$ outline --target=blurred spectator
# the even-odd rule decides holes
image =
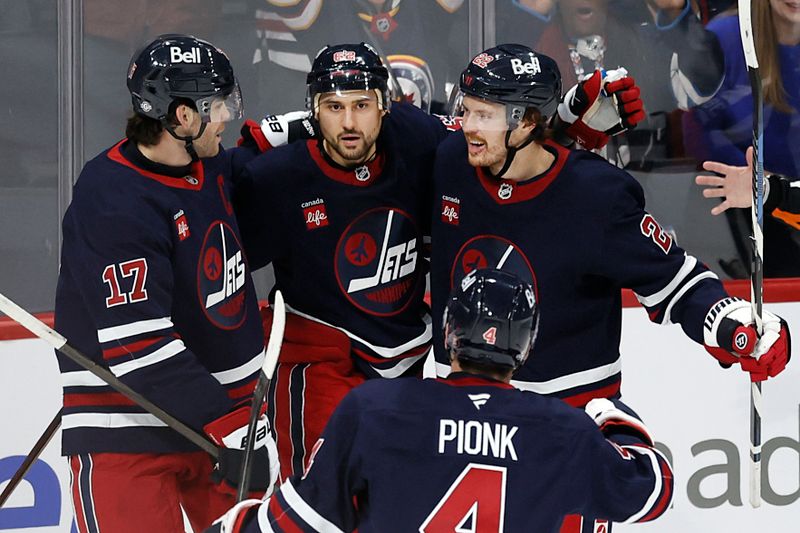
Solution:
[[[448,95],[447,89],[457,78],[460,66],[469,60],[468,37],[468,12],[465,0],[301,0],[290,2],[283,0],[256,0],[255,14],[260,42],[251,59],[259,71],[259,111],[283,112],[303,108],[305,77],[317,52],[326,44],[363,41],[372,45],[392,66],[404,94],[424,108],[431,104],[433,111],[442,112]]]
[[[753,25],[765,101],[763,155],[765,172],[800,177],[800,147],[796,144],[800,136],[800,6],[796,1],[778,0],[765,0],[753,3]],[[707,28],[718,35],[725,56],[725,80],[716,97],[684,116],[684,135],[687,152],[701,160],[711,160],[737,166],[746,166],[745,151],[752,142],[752,97],[741,43],[737,16],[727,16],[714,19]],[[765,262],[765,276],[783,277],[800,275],[800,236],[790,225],[776,218],[776,214],[793,222],[788,215],[774,212],[764,220],[765,248],[768,258]],[[749,229],[735,230],[741,243],[743,261],[747,261],[747,237]],[[731,212],[728,217],[735,229],[741,226],[742,213]]]
[[[718,89],[723,73],[722,53],[714,35],[706,31],[692,9],[688,0],[518,0],[497,4],[497,42],[521,42],[557,60],[566,88],[595,69],[625,67],[641,87],[648,120],[628,135],[627,144],[622,136],[616,145],[611,144],[606,157],[619,166],[641,168],[644,163],[673,156],[667,130],[668,114],[677,107],[684,109],[707,100]]]

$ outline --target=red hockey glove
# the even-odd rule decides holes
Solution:
[[[739,298],[726,298],[713,305],[704,320],[704,342],[706,350],[719,361],[722,366],[727,367],[738,362],[744,371],[748,371],[753,382],[763,381],[770,377],[775,377],[784,369],[790,358],[790,335],[786,321],[767,311],[763,311],[763,322],[764,332],[762,337],[758,339],[753,325],[751,307],[750,303]]]
[[[621,434],[633,436],[650,446],[654,446],[654,440],[649,431],[642,421],[618,408],[612,401],[604,398],[595,398],[586,404],[585,411],[595,422],[603,434],[607,436],[617,435]]]
[[[240,475],[247,435],[250,408],[246,406],[238,409],[206,425],[204,429],[214,443],[220,446],[220,455],[212,476],[215,482],[228,487],[235,495],[240,479]],[[278,476],[279,462],[276,444],[271,434],[266,415],[262,412],[257,424],[250,482],[250,490],[254,492],[270,494]]]
[[[587,149],[595,149],[604,147],[610,137],[633,128],[645,117],[639,88],[624,68],[609,71],[597,70],[588,78],[572,87],[564,96],[558,107],[558,113],[561,120],[569,125],[566,130],[567,135]]]
[[[253,144],[262,152],[274,147],[285,145],[294,141],[307,139],[315,137],[316,133],[309,111],[295,111],[280,115],[268,115],[258,123],[252,120],[247,120],[241,130],[241,137],[238,142],[238,146]]]
[[[241,501],[219,518],[213,522],[211,526],[204,531],[204,533],[241,533],[247,524],[256,516],[258,507],[263,501],[259,499],[249,499]]]

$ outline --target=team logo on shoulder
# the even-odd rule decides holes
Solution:
[[[247,270],[241,245],[235,232],[226,222],[216,221],[209,226],[201,250],[197,273],[197,288],[200,305],[209,321],[223,329],[236,329],[245,319],[245,303]]]
[[[509,183],[502,183],[498,190],[498,197],[503,200],[507,200],[510,199],[513,193],[513,186]]]
[[[416,225],[409,215],[402,211],[390,208],[378,208],[363,213],[348,226],[340,238],[336,248],[335,273],[339,286],[348,301],[361,310],[370,314],[380,316],[391,316],[401,312],[408,305],[418,289],[420,278],[417,247],[418,235]]]
[[[323,199],[317,198],[316,200],[302,203],[303,215],[307,230],[312,230],[327,226],[329,223]]]
[[[464,282],[472,278],[471,273],[478,269],[495,268],[511,272],[536,288],[535,275],[529,260],[517,245],[502,237],[490,235],[482,235],[474,238],[466,242],[456,255],[451,271],[450,287],[452,288],[459,283],[463,284],[461,289],[465,291]]]
[[[441,221],[453,225],[459,225],[460,202],[460,198],[443,195],[442,198],[442,204]]]
[[[181,209],[173,216],[176,228],[177,234],[181,242],[190,236],[190,233],[186,216],[183,210]]]

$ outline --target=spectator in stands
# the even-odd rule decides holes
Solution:
[[[669,114],[677,107],[686,108],[709,99],[719,86],[723,72],[722,54],[714,35],[706,31],[692,11],[689,0],[616,0],[517,0],[497,4],[497,42],[518,42],[556,59],[566,87],[599,68],[612,69],[622,65],[638,80],[649,119],[626,137],[618,137],[604,155],[619,166],[640,167],[642,162],[671,156],[671,150],[664,141]]]
[[[783,0],[766,0],[753,3],[753,25],[765,104],[763,154],[766,172],[796,177],[800,175],[800,149],[795,143],[800,137],[800,100],[800,11],[796,3]],[[717,35],[725,55],[725,79],[722,87],[715,97],[684,117],[684,129],[687,152],[701,160],[714,160],[728,165],[741,166],[746,165],[745,152],[752,142],[752,97],[739,32],[738,16],[726,16],[715,19],[707,27]],[[770,252],[771,260],[765,262],[765,275],[775,277],[795,276],[800,274],[800,236],[786,222],[792,223],[781,211],[773,212],[764,221],[765,246]]]

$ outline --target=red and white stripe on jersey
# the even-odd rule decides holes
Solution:
[[[661,289],[650,295],[635,294],[641,305],[647,309],[651,321],[661,324],[672,324],[671,311],[683,296],[704,279],[718,279],[717,275],[701,266],[695,257],[689,255],[684,252],[684,263],[673,278]]]
[[[654,486],[642,508],[624,521],[624,523],[647,522],[661,516],[669,506],[673,495],[673,472],[669,463],[662,453],[656,449],[645,445],[624,445],[620,448],[650,459],[654,476]]]
[[[131,372],[153,365],[170,358],[182,352],[186,349],[183,341],[173,334],[173,324],[170,316],[133,322],[116,326],[99,329],[97,333],[103,353],[103,357],[109,368],[117,377],[121,377]]]
[[[271,497],[268,505],[262,505],[258,512],[258,524],[263,533],[273,533],[277,531],[272,527],[272,523],[279,527],[278,531],[315,531],[329,533],[344,533],[341,529],[319,513],[299,495],[292,484],[292,479],[282,484],[280,490]]]

